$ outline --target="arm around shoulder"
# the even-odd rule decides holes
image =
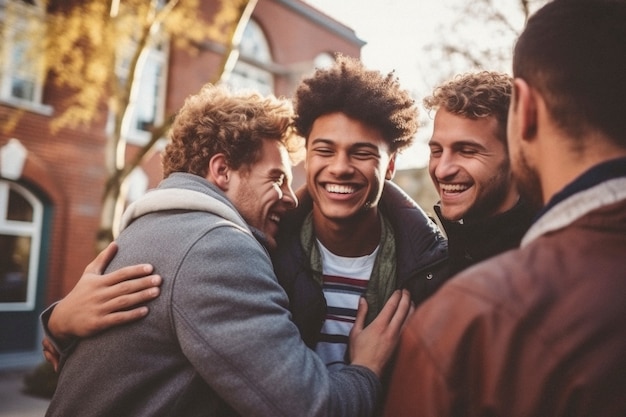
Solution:
[[[222,227],[206,236],[188,252],[176,279],[184,276],[185,285],[175,285],[172,308],[176,333],[184,353],[196,369],[218,394],[222,398],[241,414],[252,416],[328,416],[371,415],[381,385],[374,373],[362,367],[350,367],[331,375],[318,356],[304,344],[295,325],[291,323],[287,297],[274,275],[269,257],[263,248],[250,235],[232,228]]]

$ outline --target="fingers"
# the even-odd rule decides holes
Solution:
[[[406,326],[409,321],[409,318],[412,316],[416,309],[415,305],[411,300],[410,305],[410,307],[405,319],[402,325],[402,330]]]
[[[149,311],[148,307],[142,306],[129,310],[116,312],[108,314],[102,322],[102,330],[108,329],[108,328],[132,322],[141,319],[147,315]]]
[[[365,324],[365,321],[368,309],[368,304],[364,297],[360,297],[357,311],[354,324],[352,330],[355,331],[359,331],[363,329]]]
[[[104,278],[114,276],[113,283],[117,280],[119,276],[129,276],[125,273],[119,274],[113,272],[103,276],[92,273],[85,273],[68,295],[57,304],[50,316],[48,323],[48,330],[58,339],[69,339],[75,337],[87,337],[117,324],[135,320],[145,316],[148,312],[148,308],[142,305],[159,296],[162,279],[160,275],[152,275],[111,284]]]
[[[386,325],[391,321],[395,314],[398,308],[400,302],[404,295],[404,290],[395,290],[385,304],[383,308],[380,312],[377,318]]]
[[[405,322],[408,316],[411,309],[412,304],[410,294],[407,290],[402,290],[401,297],[398,302],[397,307],[392,317],[389,325],[391,329],[397,330],[401,329]]]
[[[137,265],[126,267],[112,273],[104,275],[105,279],[107,279],[109,285],[126,280],[144,276],[151,273],[153,271],[153,267],[148,264],[140,264]],[[99,253],[96,257],[85,269],[84,274],[91,274],[102,275],[111,261],[115,256],[118,250],[118,246],[115,242],[111,242],[103,251]]]
[[[128,266],[112,272],[102,275],[102,279],[107,286],[111,286],[119,283],[126,282],[133,282],[134,279],[145,276],[152,273],[153,269],[152,265],[148,264],[137,264],[139,265]],[[157,286],[160,282],[156,284]],[[151,279],[155,279],[154,277]]]
[[[137,279],[118,284],[117,286],[111,289],[112,293],[102,307],[105,312],[115,312],[121,310],[125,310],[129,308],[149,301],[155,298],[160,294],[160,290],[159,286],[161,282],[161,277],[156,275],[146,277]]]
[[[412,304],[409,291],[407,289],[394,291],[379,314],[370,325],[381,326],[390,334],[396,334],[400,331],[410,312]]]
[[[56,350],[54,346],[48,338],[44,338],[42,341],[43,350],[43,354],[47,362],[51,363],[55,372],[58,372],[59,360],[59,354]]]
[[[103,251],[99,253],[95,259],[85,268],[85,273],[94,273],[100,275],[106,268],[117,252],[118,248],[116,242],[111,242]]]

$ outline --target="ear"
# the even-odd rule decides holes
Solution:
[[[386,172],[385,177],[386,180],[390,180],[394,177],[396,169],[395,164],[396,153],[393,153],[390,158]]]
[[[512,104],[514,112],[517,113],[518,121],[518,125],[521,133],[520,137],[525,140],[532,140],[537,134],[538,109],[536,92],[522,79],[516,78],[514,81],[514,85],[513,100]]]
[[[221,153],[215,155],[210,159],[209,163],[209,167],[207,176],[207,180],[218,186],[222,191],[227,191],[230,185],[230,180],[232,176],[232,173],[230,168],[226,161],[225,155]]]

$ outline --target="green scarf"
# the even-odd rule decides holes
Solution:
[[[366,319],[366,325],[370,323],[378,314],[395,289],[396,285],[396,254],[395,241],[392,227],[385,218],[381,214],[381,238],[379,248],[365,294],[365,297],[368,303],[368,311]],[[323,285],[321,253],[316,243],[312,218],[312,212],[306,218],[302,226],[301,231],[300,238],[302,246],[310,262],[313,278],[321,286]]]

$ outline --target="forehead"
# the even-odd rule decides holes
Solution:
[[[341,112],[337,112],[320,116],[314,122],[307,141],[307,147],[316,142],[322,141],[328,144],[340,146],[371,145],[385,149],[389,147],[380,130],[359,120],[350,117]]]
[[[281,142],[277,140],[264,140],[263,143],[259,159],[249,167],[250,175],[255,176],[279,175],[281,174],[285,175],[289,178],[291,178],[291,161],[286,146]]]
[[[466,143],[469,144],[473,143],[489,149],[495,147],[500,148],[504,148],[504,142],[498,138],[498,123],[495,116],[491,116],[473,119],[451,113],[444,109],[441,109],[435,114],[433,132],[432,137],[429,143],[432,145],[437,145],[448,147]]]

